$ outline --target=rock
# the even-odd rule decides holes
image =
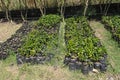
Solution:
[[[96,69],[92,69],[94,70],[91,72],[95,73],[99,73],[100,72]]]

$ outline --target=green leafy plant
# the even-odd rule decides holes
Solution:
[[[78,58],[80,60],[86,62],[91,61],[95,60],[93,61],[98,61],[100,58],[105,52],[106,51],[100,43],[100,40],[94,36],[94,33],[90,27],[88,23],[86,18],[84,17],[81,17],[77,18],[70,18],[66,19],[66,21],[67,25],[65,30],[66,30],[65,34],[66,44],[67,50],[67,54],[65,55],[70,56],[73,58]]]
[[[61,18],[60,16],[51,14],[50,15],[46,15],[41,17],[38,21],[38,25],[41,25],[45,27],[51,27],[60,22]]]
[[[120,36],[119,38],[120,34],[120,16],[115,15],[117,16],[103,16],[102,18],[102,22],[106,25],[108,30],[112,33],[112,36],[119,44],[120,40]]]
[[[46,46],[47,37],[47,33],[46,33],[43,31],[39,32],[38,30],[34,30],[24,39],[24,43],[20,49],[19,47],[19,53],[22,55],[29,57],[30,56],[34,56],[38,53],[43,52],[43,51]]]
[[[36,25],[38,28],[32,30],[23,40],[23,45],[19,48],[18,52],[22,55],[27,57],[34,56],[35,56],[40,53],[40,54],[44,55],[48,55],[48,53],[50,53],[53,49],[53,51],[57,49],[58,45],[58,33],[59,25],[55,25],[58,24],[60,21],[60,17],[56,15],[45,15],[47,16],[43,16],[39,19],[41,20],[38,20],[38,24]]]

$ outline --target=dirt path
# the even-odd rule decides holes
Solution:
[[[110,32],[105,29],[104,26],[104,25],[97,21],[90,21],[90,25],[95,32],[95,35],[101,40],[102,44],[106,47],[108,54],[109,61],[113,69],[111,70],[114,72],[120,73],[120,61],[119,63],[120,59],[120,48],[118,46],[117,42],[114,41],[111,37],[111,36]]]
[[[6,41],[9,37],[10,39],[11,35],[13,35],[16,31],[17,30],[23,25],[21,24],[12,23],[8,22],[3,22],[5,23],[0,23],[0,43]]]

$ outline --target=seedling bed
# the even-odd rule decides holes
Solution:
[[[116,41],[117,41],[120,46],[120,16],[103,16],[102,18],[102,22],[105,26],[106,29],[112,33],[112,38]]]
[[[65,57],[64,63],[69,66],[69,69],[72,70],[77,70],[77,69],[81,70],[83,74],[88,74],[91,70],[92,72],[93,68],[98,69],[102,72],[105,72],[107,69],[107,55],[106,50],[102,44],[101,44],[99,39],[96,37],[95,36],[93,31],[90,27],[86,18],[84,17],[81,17],[77,18],[70,18],[66,19],[65,36],[66,45],[67,51]]]
[[[58,38],[59,30],[60,24],[59,26],[60,21],[60,17],[56,15],[45,15],[47,16],[43,16],[34,24],[36,24],[36,28],[31,31],[26,37],[24,37],[22,46],[19,48],[17,54],[18,52],[17,59],[18,64],[27,63],[38,63],[36,64],[47,62],[45,61],[50,61],[51,59],[52,58],[53,58],[58,49]]]

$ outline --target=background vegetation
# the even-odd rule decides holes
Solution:
[[[40,6],[47,7],[52,7],[59,6],[57,5],[61,3],[61,0],[0,0],[0,11],[4,11],[5,9],[6,8],[10,10],[27,9],[25,8],[40,8]],[[64,0],[65,2],[65,6],[76,6],[81,4],[85,4],[87,0]],[[90,0],[89,3],[93,5],[96,4],[103,4],[111,2],[112,3],[120,3],[120,1],[118,0]]]

